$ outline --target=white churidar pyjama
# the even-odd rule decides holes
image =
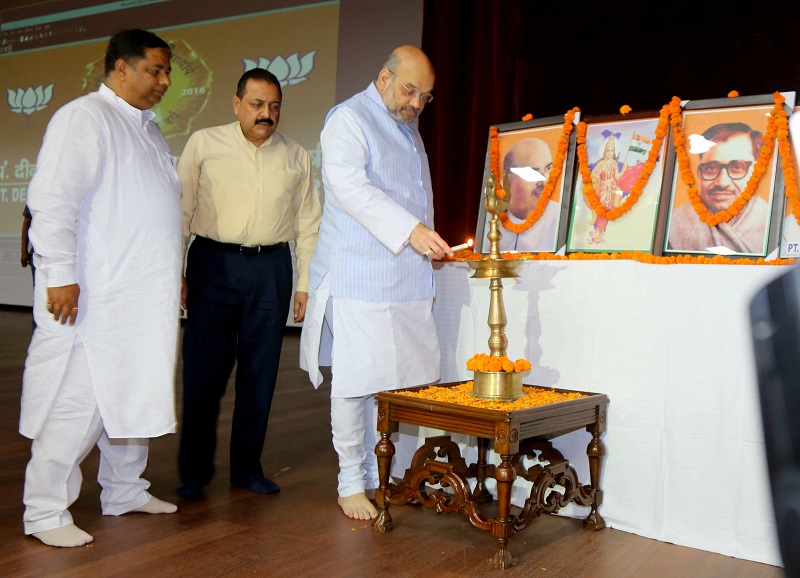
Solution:
[[[368,488],[373,489],[379,486],[376,456],[373,451],[376,443],[377,404],[373,395],[354,397],[338,397],[331,391],[331,418],[333,445],[339,460],[338,491],[339,497],[346,497],[364,492]],[[326,305],[323,332],[331,333],[330,323],[332,322],[333,300],[329,298]]]
[[[87,357],[82,341],[77,337],[65,374],[48,417],[32,444],[31,459],[27,466],[23,500],[25,504],[24,523],[25,535],[54,529],[73,523],[68,509],[79,496],[82,479],[80,465],[96,443],[100,451],[98,480],[102,488],[100,499],[103,515],[120,515],[144,505],[151,497],[146,491],[150,484],[140,477],[146,466],[148,454],[148,439],[109,439],[103,427],[98,407]]]
[[[376,440],[377,404],[373,396],[350,398],[331,397],[331,418],[333,438],[333,444],[339,459],[338,492],[340,498],[362,493],[367,489],[377,488],[379,484],[376,456],[374,452]]]

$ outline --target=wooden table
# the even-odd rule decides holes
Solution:
[[[371,524],[379,531],[388,532],[394,527],[388,506],[417,503],[440,512],[463,511],[474,527],[492,532],[498,546],[489,561],[495,568],[508,568],[516,563],[508,548],[509,539],[543,513],[553,513],[571,502],[592,508],[583,526],[595,530],[604,529],[605,523],[598,510],[603,498],[599,483],[605,447],[600,437],[606,428],[607,395],[583,392],[587,397],[515,411],[498,411],[401,395],[398,391],[411,391],[423,388],[378,393],[378,428],[381,437],[376,446],[380,483],[376,496],[378,515]],[[478,462],[467,466],[458,446],[446,435],[429,438],[415,453],[402,481],[396,484],[389,482],[390,465],[396,451],[390,437],[401,422],[477,437]],[[589,485],[580,485],[575,470],[549,440],[584,427],[592,435],[587,450],[591,481]],[[530,495],[519,514],[511,515],[511,489],[517,475],[533,483]],[[497,481],[497,514],[494,518],[482,515],[479,505],[494,501],[485,484],[487,477]],[[500,464],[496,466],[486,462],[490,444],[500,457]],[[526,468],[523,459],[534,463]],[[473,490],[468,479],[476,480]],[[458,384],[442,384],[445,388]],[[441,485],[435,491],[431,485]]]

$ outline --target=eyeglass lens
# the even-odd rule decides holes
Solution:
[[[735,160],[725,164],[714,161],[699,164],[699,174],[702,179],[708,181],[714,180],[718,178],[723,168],[724,168],[731,179],[737,180],[743,178],[747,173],[752,163],[745,161]]]
[[[418,96],[420,101],[423,105],[430,103],[433,99],[433,95],[430,93],[420,93],[418,89],[410,87],[400,79],[398,75],[390,70],[394,76],[400,83],[403,89],[405,96],[413,99]]]

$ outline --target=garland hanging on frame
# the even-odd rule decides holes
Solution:
[[[583,193],[590,208],[600,217],[613,221],[628,212],[638,201],[654,169],[659,156],[664,136],[667,134],[670,112],[667,104],[661,110],[659,120],[655,132],[656,137],[653,141],[648,157],[641,174],[630,192],[627,199],[618,207],[609,209],[601,203],[593,186],[586,147],[587,124],[582,121],[578,124],[577,133],[577,152],[579,167],[583,183]]]
[[[507,230],[513,233],[521,233],[531,228],[543,214],[554,191],[557,182],[561,175],[568,147],[569,137],[573,129],[575,114],[581,111],[577,106],[566,112],[561,136],[553,163],[553,168],[548,177],[536,206],[523,223],[512,223],[506,211],[499,216],[502,226]],[[491,126],[490,131],[490,169],[498,185],[496,192],[497,197],[503,200],[506,196],[506,191],[502,189],[499,153],[499,132],[496,126]]]
[[[764,136],[764,144],[745,188],[736,200],[726,209],[713,214],[708,210],[699,195],[694,176],[692,175],[686,150],[686,138],[683,128],[680,100],[677,96],[673,97],[669,105],[671,112],[671,122],[673,129],[673,140],[675,145],[680,177],[687,187],[687,194],[694,209],[699,216],[701,221],[712,227],[722,222],[727,222],[737,215],[752,197],[761,179],[768,169],[768,164],[775,147],[777,132],[777,124],[776,120],[779,114],[785,114],[783,107],[784,97],[777,92],[774,95],[775,105],[768,118],[767,130]]]
[[[597,215],[612,221],[629,212],[638,201],[654,169],[668,124],[672,126],[680,177],[687,187],[687,194],[694,209],[702,221],[710,226],[729,221],[738,214],[752,197],[767,169],[777,141],[784,178],[785,193],[796,221],[800,224],[800,198],[789,139],[788,118],[784,108],[785,98],[777,91],[773,95],[775,105],[770,113],[762,147],[751,176],[739,197],[725,210],[712,215],[700,198],[694,177],[690,169],[682,120],[681,99],[675,95],[661,110],[653,144],[643,171],[625,202],[619,207],[609,209],[602,205],[593,187],[586,149],[587,124],[583,121],[577,124],[577,147],[578,165],[584,186],[583,191],[587,203]],[[575,107],[566,113],[563,128],[552,170],[548,178],[535,208],[522,223],[511,223],[506,211],[500,215],[501,226],[513,233],[521,233],[531,228],[543,214],[561,174],[575,115],[580,109]],[[504,199],[507,193],[502,187],[499,153],[499,130],[493,125],[490,129],[490,169],[498,185],[496,192],[498,198]]]

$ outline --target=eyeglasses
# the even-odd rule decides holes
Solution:
[[[421,104],[425,105],[429,103],[433,100],[433,96],[430,92],[420,93],[417,88],[412,88],[405,84],[398,76],[395,72],[389,70],[392,74],[402,86],[404,90],[404,95],[412,99],[412,100],[416,97],[418,97]]]
[[[740,180],[746,176],[753,162],[747,161],[735,160],[725,164],[714,161],[702,163],[698,166],[698,173],[701,179],[705,181],[712,181],[718,178],[723,168],[725,169],[730,179],[735,180]]]

